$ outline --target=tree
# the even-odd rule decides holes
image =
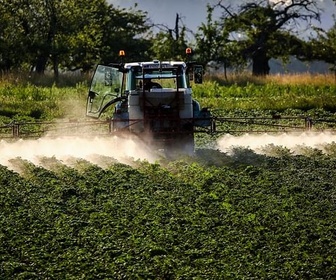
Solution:
[[[207,22],[201,24],[196,34],[196,46],[197,44],[196,53],[198,56],[198,60],[204,65],[210,62],[220,63],[224,63],[224,72],[226,77],[226,71],[227,67],[237,67],[242,64],[241,57],[233,54],[234,46],[233,47],[229,38],[230,34],[227,29],[223,29],[219,21],[213,21],[213,15],[214,7],[207,5]]]
[[[187,29],[182,23],[182,27],[180,24],[180,18],[179,14],[176,14],[174,30],[166,26],[160,25],[161,32],[159,32],[153,37],[151,51],[155,59],[163,60],[167,60],[172,59],[170,60],[185,59],[185,51],[188,46],[186,36]]]
[[[64,22],[67,26],[61,26],[57,35],[54,46],[54,60],[58,60],[62,68],[73,71],[78,70],[85,72],[90,71],[97,62],[101,60],[101,51],[104,35],[104,28],[109,17],[109,9],[110,7],[105,0],[76,0],[64,10],[59,12],[60,21]],[[71,4],[66,0],[62,0],[69,5]]]
[[[111,62],[116,62],[120,59],[118,56],[119,50],[125,50],[128,61],[136,61],[149,59],[151,43],[150,38],[150,32],[151,26],[148,22],[147,13],[140,10],[137,10],[132,8],[128,10],[124,9],[117,9],[112,6],[109,6],[105,23],[102,27],[103,31],[102,40],[99,50],[102,62],[108,63]]]
[[[117,9],[107,4],[106,0],[14,0],[10,1],[0,0],[0,10],[2,14],[0,21],[0,67],[10,70],[25,65],[30,65],[37,73],[42,73],[51,66],[57,78],[59,68],[70,70],[80,69],[87,72],[99,61],[106,61],[117,55],[120,48],[132,50],[137,54],[145,52],[145,48],[149,49],[147,41],[140,36],[149,28],[145,25],[146,15],[143,11]]]
[[[201,24],[196,35],[197,52],[200,61],[204,64],[210,61],[221,61],[221,50],[223,47],[228,36],[223,35],[221,31],[222,29],[218,21],[213,21],[213,12],[214,8],[209,5],[207,7],[207,22]]]
[[[221,0],[213,8],[220,8],[222,12],[221,21],[221,28],[230,34],[230,43],[232,55],[242,57],[246,60],[252,60],[252,71],[253,75],[268,75],[270,70],[269,63],[270,58],[281,58],[291,55],[302,55],[302,48],[303,40],[299,38],[293,27],[300,26],[300,22],[308,22],[314,19],[319,20],[320,14],[316,1],[312,0],[301,0],[275,1],[261,0],[257,2],[248,2],[243,4],[238,7],[238,12],[234,12],[230,6],[225,6]]]
[[[0,69],[4,71],[8,71],[21,65],[23,61],[26,61],[28,56],[29,36],[26,36],[29,34],[30,26],[27,20],[23,20],[25,13],[17,1],[8,1],[0,0],[0,10],[1,14],[0,21]]]
[[[48,65],[52,64],[56,76],[57,76],[59,63],[64,62],[66,56],[71,57],[70,53],[74,44],[86,42],[91,42],[92,33],[99,32],[98,24],[91,29],[93,16],[99,19],[101,15],[96,11],[102,11],[106,12],[107,5],[105,0],[61,0],[57,1],[51,0],[14,0],[10,1],[0,1],[0,8],[8,18],[8,23],[3,33],[9,38],[8,45],[13,51],[13,59],[10,67],[18,67],[18,64],[28,64],[39,73],[43,73]],[[79,43],[79,34],[83,35]],[[85,32],[90,29],[93,32]],[[16,59],[19,63],[15,63]]]
[[[311,59],[320,60],[330,64],[334,66],[330,69],[336,73],[336,22],[335,24],[332,28],[327,31],[324,30],[319,28],[320,29],[315,29],[317,32],[317,37],[310,40],[311,53]]]

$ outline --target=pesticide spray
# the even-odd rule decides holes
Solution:
[[[266,134],[245,134],[240,136],[226,135],[221,137],[218,141],[218,149],[224,152],[229,153],[235,147],[243,147],[248,148],[258,153],[265,153],[265,147],[270,145],[277,146],[289,149],[293,154],[299,153],[300,150],[305,147],[314,149],[318,149],[325,153],[324,148],[326,145],[336,143],[336,134],[329,132],[322,132],[318,133],[312,132],[303,132],[299,133]]]
[[[114,136],[112,137],[66,137],[46,138],[12,141],[0,140],[0,164],[11,168],[11,160],[17,158],[29,161],[36,165],[43,165],[41,159],[46,157],[55,158],[65,164],[71,161],[75,158],[86,160],[94,164],[100,165],[100,157],[109,157],[121,163],[130,164],[137,160],[145,160],[153,163],[163,156],[156,151],[152,150],[139,140],[132,138],[123,138]],[[280,146],[291,150],[291,152],[296,153],[303,147],[308,147],[324,151],[325,145],[329,144],[336,143],[336,134],[326,132],[316,133],[309,133],[288,134],[287,133],[274,135],[266,134],[247,134],[239,136],[229,135],[224,135],[217,140],[217,149],[228,154],[236,147],[252,149],[256,153],[264,154],[266,145]]]
[[[128,164],[135,160],[145,160],[152,162],[156,160],[156,155],[150,152],[148,148],[135,139],[115,137],[68,137],[48,138],[46,137],[35,140],[20,140],[13,142],[8,142],[4,140],[0,140],[0,165],[10,166],[10,160],[16,158],[27,160],[37,165],[41,164],[40,159],[46,157],[53,157],[61,161],[65,164],[74,158],[83,159],[99,165],[99,156],[107,157],[111,157],[119,162]]]

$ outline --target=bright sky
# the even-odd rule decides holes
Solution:
[[[207,12],[206,7],[207,3],[213,4],[218,2],[218,0],[108,0],[108,2],[120,7],[125,8],[133,7],[137,2],[138,4],[137,8],[148,12],[148,16],[152,19],[153,23],[160,24],[164,24],[172,28],[174,28],[176,13],[180,14],[182,22],[190,29],[196,31],[198,26],[200,26],[202,22],[206,22],[206,18]],[[332,0],[317,0],[325,11],[322,17],[322,27],[329,29],[333,24],[332,14],[336,12],[335,6]],[[226,0],[222,2],[226,5],[231,1],[237,6],[238,0]],[[270,0],[274,2],[278,0]]]
[[[175,24],[176,13],[178,13],[181,17],[182,22],[190,29],[196,31],[197,27],[201,25],[201,23],[206,21],[207,10],[206,6],[208,2],[212,3],[216,3],[217,0],[136,0],[109,0],[109,2],[115,5],[124,8],[132,7],[135,3],[139,3],[138,4],[137,8],[148,12],[148,16],[152,19],[153,23],[159,24],[163,24],[173,28]]]

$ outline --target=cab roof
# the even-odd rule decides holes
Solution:
[[[186,68],[186,63],[182,61],[165,61],[153,60],[155,61],[141,62],[137,62],[125,63],[124,68],[131,69],[129,68],[136,67],[140,67],[146,69],[159,69],[179,67]]]

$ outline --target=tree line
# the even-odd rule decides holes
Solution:
[[[80,70],[84,72],[91,70],[98,63],[119,62],[118,52],[121,48],[126,51],[128,61],[137,61],[154,59],[185,59],[185,47],[193,47],[195,58],[204,65],[211,61],[222,63],[226,67],[239,69],[251,62],[253,75],[269,75],[269,60],[273,58],[287,60],[291,55],[305,61],[320,60],[336,66],[336,24],[329,31],[311,27],[311,21],[320,19],[322,11],[318,6],[320,1],[311,0],[272,1],[264,0],[243,2],[239,5],[231,6],[220,0],[215,4],[207,6],[207,18],[194,33],[181,23],[178,13],[173,27],[152,23],[146,11],[139,10],[136,5],[129,9],[116,7],[104,0],[0,0],[0,71],[22,70],[43,73],[48,69],[58,76],[60,70],[65,71]],[[312,36],[308,38],[301,38],[296,27],[306,22]],[[218,12],[222,15],[214,20],[214,11]]]

